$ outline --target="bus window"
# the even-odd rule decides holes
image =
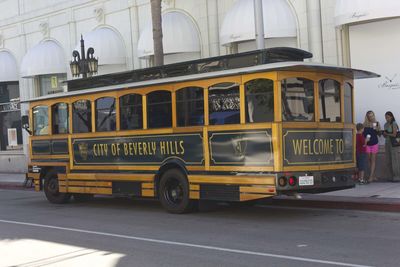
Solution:
[[[142,100],[142,96],[138,94],[128,94],[120,97],[120,124],[121,130],[142,129],[143,127],[143,117]]]
[[[319,81],[319,100],[320,122],[341,122],[340,102],[340,83],[334,80],[330,79],[326,79]]]
[[[172,127],[172,109],[171,96],[171,92],[167,91],[155,91],[147,94],[147,108],[148,128],[161,128]]]
[[[91,102],[88,100],[79,100],[73,103],[73,132],[76,133],[83,133],[90,132],[92,131],[91,112]]]
[[[52,106],[52,133],[55,134],[65,134],[69,132],[69,124],[68,120],[69,116],[68,115],[68,104],[66,103],[57,103]]]
[[[245,90],[246,118],[246,122],[270,122],[274,120],[274,103],[273,82],[272,80],[264,79],[256,79],[245,83]]]
[[[347,123],[352,123],[353,121],[352,97],[352,88],[351,84],[347,83],[345,83],[344,86],[344,122]]]
[[[34,135],[47,135],[49,134],[48,121],[48,107],[46,106],[38,106],[33,108],[33,113]]]
[[[182,127],[183,126],[187,126],[204,125],[204,101],[203,88],[197,87],[188,87],[180,89],[176,92],[177,118],[177,125]]]
[[[288,78],[281,81],[281,85],[282,95],[282,121],[314,121],[314,81],[303,78]]]
[[[214,85],[209,88],[209,124],[212,125],[235,124],[240,124],[240,103],[239,84],[227,82]]]
[[[111,97],[102,97],[104,98],[100,98],[95,101],[96,117],[96,131],[100,132],[111,131],[115,131],[116,127],[116,121],[115,102],[115,98]]]

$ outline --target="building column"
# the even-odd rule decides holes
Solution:
[[[219,56],[220,54],[220,50],[219,45],[220,47],[219,38],[219,28],[218,9],[218,5],[217,0],[207,0],[208,25],[209,45],[209,55],[210,57]]]
[[[308,46],[313,55],[312,61],[317,62],[324,62],[322,33],[321,16],[320,0],[307,0],[306,4],[307,8],[307,13],[308,35]]]
[[[137,50],[140,32],[139,31],[139,24],[138,7],[136,1],[133,0],[129,1],[130,27],[131,32],[132,58],[132,65],[133,63],[132,69],[139,69],[142,67],[139,59],[138,56]]]

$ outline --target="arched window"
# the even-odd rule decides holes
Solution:
[[[314,111],[314,81],[303,78],[289,78],[282,80],[281,84],[282,96],[282,121],[313,121],[315,112]]]
[[[176,97],[177,119],[177,126],[183,127],[186,126],[204,125],[204,101],[203,88],[197,87],[187,87],[181,89],[176,92]]]
[[[240,103],[239,84],[229,82],[214,84],[213,86],[209,87],[209,124],[212,125],[235,124],[240,124]]]
[[[172,126],[172,109],[171,96],[171,92],[162,90],[160,91],[156,91],[152,92],[147,95],[147,108],[148,128],[164,128]]]
[[[347,123],[352,123],[353,121],[353,100],[352,93],[353,89],[351,84],[347,83],[345,83],[344,86],[344,122]]]
[[[49,134],[48,121],[48,106],[37,106],[33,108],[33,123],[34,135],[47,135]]]
[[[123,96],[119,98],[120,104],[120,126],[121,130],[142,129],[143,127],[143,117],[142,100],[142,96],[138,94],[129,94]]]
[[[69,133],[69,121],[68,104],[66,103],[57,103],[52,106],[52,133],[55,134],[65,134]]]
[[[255,79],[245,83],[245,93],[246,115],[246,122],[254,123],[261,122],[272,122],[274,119],[274,100],[273,81],[266,79]]]
[[[91,102],[88,100],[79,100],[75,102],[74,102],[72,107],[73,131],[75,133],[85,133],[90,132],[92,131],[91,110]]]
[[[341,122],[341,113],[340,109],[341,105],[340,96],[340,83],[334,80],[330,79],[319,80],[319,102],[320,122]]]
[[[115,131],[116,129],[116,121],[115,102],[115,98],[111,97],[102,97],[104,98],[100,98],[95,101],[96,117],[96,131],[98,132],[111,131]]]

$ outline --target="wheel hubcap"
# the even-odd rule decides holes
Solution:
[[[172,178],[171,180],[170,178],[166,185],[166,189],[164,193],[166,200],[172,204],[173,204],[177,205],[181,203],[183,199],[183,190],[182,186],[177,179]]]

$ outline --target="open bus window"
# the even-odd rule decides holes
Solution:
[[[120,124],[121,130],[142,129],[143,127],[143,117],[142,100],[142,96],[138,94],[128,94],[120,97]]]
[[[111,131],[115,131],[116,129],[116,119],[115,102],[115,98],[111,97],[102,97],[104,98],[100,98],[95,101],[96,117],[96,131],[100,132]]]
[[[155,91],[147,94],[147,108],[148,128],[163,128],[172,127],[172,112],[171,93],[168,91]]]
[[[52,106],[52,133],[55,134],[65,134],[69,132],[69,124],[68,120],[69,116],[68,115],[68,104],[66,103],[57,103]]]
[[[320,122],[341,122],[340,102],[340,83],[334,80],[330,79],[319,80],[319,100]]]
[[[273,81],[266,79],[256,79],[245,83],[245,90],[246,118],[246,122],[255,122],[253,123],[262,122],[270,122],[274,120],[274,104]]]
[[[34,135],[38,136],[39,135],[47,135],[49,134],[48,121],[48,107],[46,106],[38,106],[33,108],[33,125]]]
[[[177,126],[183,127],[185,126],[189,126],[204,125],[204,101],[203,88],[197,87],[187,87],[185,88],[179,89],[176,93],[177,122]]]
[[[352,98],[352,93],[353,89],[351,84],[347,83],[345,83],[344,86],[344,119],[345,123],[352,123],[353,121],[353,117]]]
[[[281,85],[282,91],[282,117],[283,121],[314,121],[314,81],[303,78],[288,78],[281,81]]]
[[[85,133],[90,132],[92,131],[91,114],[91,102],[88,100],[79,100],[75,102],[74,102],[72,107],[73,107],[72,113],[73,115],[72,120],[73,118],[73,132],[76,133]]]
[[[209,124],[212,125],[235,124],[240,124],[240,103],[239,84],[227,82],[225,83],[220,83],[209,87]]]

